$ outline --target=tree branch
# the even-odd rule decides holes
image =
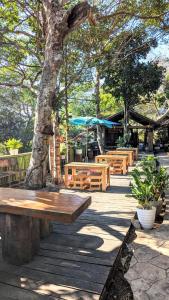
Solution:
[[[68,22],[68,27],[71,31],[79,26],[87,19],[94,25],[95,24],[95,20],[92,13],[92,9],[90,5],[89,5],[87,1],[83,1],[75,6],[71,9],[68,15],[67,24]]]

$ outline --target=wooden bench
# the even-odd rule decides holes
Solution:
[[[106,191],[107,187],[111,186],[110,185],[110,171],[109,164],[105,163],[104,164],[100,163],[101,164],[95,163],[85,163],[71,162],[73,163],[66,164],[65,167],[65,184],[66,188],[78,188],[82,189],[86,188],[90,190],[99,190]],[[86,172],[86,177],[83,177],[84,181],[80,180],[80,176],[79,175],[81,171],[82,173]],[[96,174],[93,173],[98,173],[96,177]],[[75,183],[78,182],[78,184]]]
[[[40,246],[40,237],[43,237],[49,234],[50,230],[50,225],[49,221],[58,221],[64,223],[73,223],[77,218],[91,203],[91,197],[82,198],[76,195],[56,193],[54,192],[43,192],[26,190],[7,188],[0,188],[0,216],[2,231],[2,253],[4,260],[12,264],[19,265],[29,262],[38,251]]]
[[[109,151],[105,154],[110,155],[127,155],[129,160],[129,164],[131,167],[134,163],[134,151],[130,151],[126,150],[128,151],[122,150],[112,150],[114,151]]]
[[[98,163],[108,163],[110,167],[110,174],[122,174],[126,175],[128,170],[128,156],[124,155],[99,155],[95,157],[95,162]]]
[[[129,147],[131,148],[118,148],[115,150],[120,150],[124,151],[122,150],[129,151],[134,151],[134,160],[138,160],[138,156],[139,152],[138,154],[138,148],[136,147],[137,148],[133,148]]]

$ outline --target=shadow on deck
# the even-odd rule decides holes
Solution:
[[[123,177],[111,178],[112,184],[110,189],[107,193],[99,192],[89,193],[92,197],[92,205],[72,224],[66,225],[58,223],[54,223],[54,231],[49,238],[42,240],[40,251],[33,261],[20,267],[8,265],[0,259],[0,299],[35,300],[45,299],[52,300],[57,299],[82,300],[95,300],[99,299],[109,274],[112,269],[120,247],[125,238],[131,223],[130,219],[134,216],[136,203],[134,199],[125,197],[125,194],[129,192],[130,177]],[[83,196],[84,192],[62,190],[61,192],[77,193]]]

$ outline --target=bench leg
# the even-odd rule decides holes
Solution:
[[[26,216],[22,216],[9,214],[2,214],[3,220],[2,225],[3,223],[2,234],[2,255],[4,260],[9,263],[16,265],[21,265],[30,262],[35,254],[38,252],[40,245],[40,231],[39,220],[37,219]]]
[[[51,222],[50,221],[41,219],[40,222],[40,238],[43,238],[41,239],[48,237],[52,231],[53,228],[51,227],[53,227]]]

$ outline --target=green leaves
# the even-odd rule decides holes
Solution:
[[[132,172],[133,181],[132,188],[132,192],[133,196],[137,199],[139,204],[143,207],[147,207],[147,205],[151,205],[152,201],[157,202],[161,196],[162,197],[165,190],[169,185],[169,176],[166,169],[162,167],[158,167],[158,163],[156,157],[150,155],[143,159],[140,165],[140,169],[135,168]]]

